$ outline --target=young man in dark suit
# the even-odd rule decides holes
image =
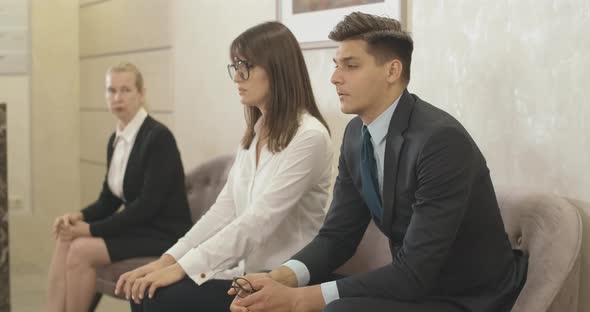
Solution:
[[[494,312],[510,310],[526,279],[527,259],[521,253],[512,250],[503,225],[486,161],[474,141],[460,123],[448,114],[408,92],[413,41],[397,20],[354,12],[340,22],[330,34],[330,39],[337,41],[339,45],[334,58],[335,68],[331,81],[336,86],[343,113],[359,115],[347,124],[341,149],[339,169],[330,210],[323,226],[315,239],[282,266],[267,274],[251,274],[246,277],[258,291],[244,298],[236,297],[231,311],[428,311],[446,312],[463,311]],[[371,219],[389,239],[392,262],[376,270],[331,281],[333,272],[353,255]]]

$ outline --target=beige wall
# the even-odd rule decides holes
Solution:
[[[66,0],[49,2],[37,0],[31,2],[31,49],[32,53],[31,76],[31,139],[32,157],[30,166],[32,170],[33,210],[32,216],[13,216],[10,227],[12,238],[17,238],[22,233],[33,233],[41,240],[48,238],[51,228],[52,216],[60,212],[73,209],[79,205],[78,168],[74,165],[79,157],[78,136],[78,64],[76,60],[78,56],[77,6]],[[41,243],[38,249],[27,245],[11,244],[11,254],[17,256],[22,249],[26,255],[47,256],[51,247]],[[48,235],[39,235],[45,229]]]
[[[32,209],[31,215],[11,214],[9,222],[10,238],[11,286],[15,289],[21,289],[21,293],[11,292],[13,308],[16,311],[43,296],[31,287],[13,287],[27,283],[26,276],[20,275],[21,279],[13,278],[23,272],[32,274],[46,271],[53,244],[51,233],[51,226],[54,216],[79,207],[79,176],[78,161],[79,157],[78,118],[78,4],[68,0],[31,0],[31,49],[32,57],[30,87],[30,134],[31,158],[29,163],[24,165],[31,169]],[[22,136],[23,144],[27,144],[27,138]]]
[[[104,75],[108,67],[123,61],[133,62],[140,68],[144,76],[147,96],[147,107],[153,117],[173,128],[173,114],[174,110],[173,89],[171,34],[171,2],[164,0],[109,0],[107,1],[83,1],[80,8],[80,114],[80,152],[81,186],[81,201],[84,206],[97,198],[105,174],[106,160],[106,145],[109,136],[115,128],[116,119],[108,112],[104,99]]]

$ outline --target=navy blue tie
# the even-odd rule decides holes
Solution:
[[[374,217],[376,217],[381,220],[383,211],[380,197],[378,189],[376,162],[374,156],[373,146],[371,142],[371,136],[366,125],[362,129],[361,161],[360,174],[361,172],[362,195],[366,204]]]

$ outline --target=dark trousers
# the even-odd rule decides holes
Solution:
[[[167,287],[157,289],[152,299],[145,297],[139,306],[131,300],[131,310],[134,312],[181,312],[185,311],[196,312],[227,312],[234,297],[230,296],[226,293],[231,288],[232,280],[210,280],[200,286],[188,277],[186,277],[180,281]]]
[[[464,312],[465,310],[453,304],[444,302],[424,302],[416,303],[374,298],[364,298],[344,298],[336,300],[327,305],[323,311],[326,312],[348,312],[369,311],[416,312]]]

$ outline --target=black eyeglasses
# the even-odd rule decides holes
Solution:
[[[233,277],[233,282],[231,287],[239,297],[244,298],[254,293],[259,290],[254,288],[250,282],[246,279],[242,277]]]
[[[249,69],[255,66],[251,64],[244,60],[237,60],[237,62],[236,63],[228,64],[227,67],[230,78],[230,79],[234,80],[236,73],[237,72],[242,80],[247,80],[249,77]]]

